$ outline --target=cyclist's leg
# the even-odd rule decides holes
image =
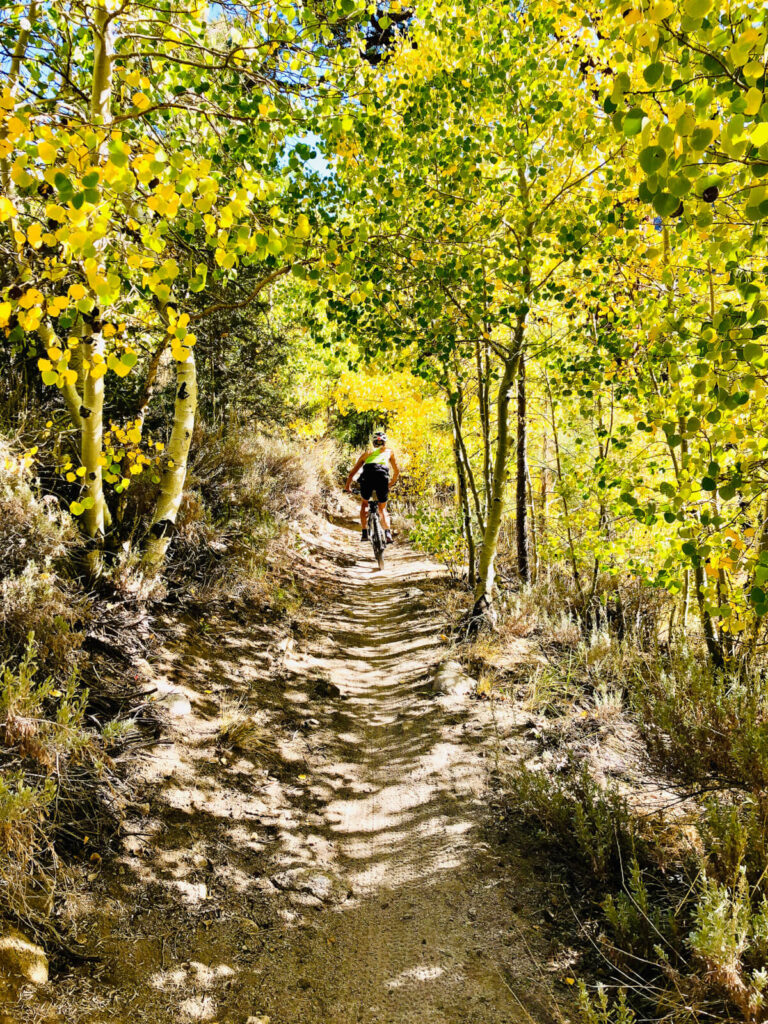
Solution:
[[[387,512],[387,502],[385,501],[379,503],[379,509],[384,529],[388,531],[391,530],[391,526],[389,516]]]
[[[360,521],[363,530],[367,529],[368,519],[368,513],[369,503],[367,499],[363,498],[361,500]]]

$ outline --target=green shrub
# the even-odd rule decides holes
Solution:
[[[511,813],[537,825],[540,838],[559,850],[564,860],[570,860],[581,872],[585,867],[595,880],[620,879],[625,867],[641,851],[645,854],[645,841],[638,837],[626,800],[614,790],[603,789],[592,778],[586,765],[554,779],[543,771],[535,771],[520,763],[506,779]]]
[[[414,545],[421,550],[444,562],[454,575],[465,562],[465,548],[462,531],[461,516],[455,507],[442,508],[429,504],[419,504],[413,514],[413,525],[409,532],[409,538]]]
[[[582,982],[579,992],[579,1006],[584,1024],[635,1024],[636,1016],[628,1005],[625,991],[621,988],[615,1001],[610,1000],[604,985],[598,984],[594,995],[591,995]]]
[[[664,670],[647,669],[636,677],[635,701],[646,740],[652,750],[668,765],[687,778],[699,781],[709,779],[757,793],[768,790],[768,685],[759,670],[743,674],[731,674],[714,671],[706,660],[693,651],[676,652]]]

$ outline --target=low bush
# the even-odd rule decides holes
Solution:
[[[15,454],[8,442],[0,439],[0,649],[5,657],[21,657],[26,647],[29,632],[33,630],[36,640],[36,657],[42,671],[59,676],[70,674],[77,661],[83,638],[82,630],[90,615],[90,602],[67,573],[80,547],[80,541],[70,516],[60,510],[57,502],[40,499],[33,490],[28,460]]]
[[[768,684],[761,670],[728,673],[714,670],[697,650],[683,647],[674,650],[661,671],[645,666],[634,689],[635,700],[646,739],[653,752],[676,772],[690,780],[716,782],[741,788],[749,792],[760,793],[768,789]]]
[[[409,540],[419,549],[444,562],[453,576],[459,578],[465,566],[465,549],[460,514],[455,506],[443,507],[422,503],[416,506],[412,516],[412,523],[409,533]]]

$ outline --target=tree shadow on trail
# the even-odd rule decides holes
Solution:
[[[407,549],[395,550],[384,573],[374,579],[366,561],[338,569],[335,560],[351,550],[344,530],[330,527],[313,541],[312,579],[318,580],[317,604],[301,645],[279,641],[267,631],[221,623],[204,635],[191,622],[177,639],[163,670],[190,701],[191,713],[174,729],[174,745],[160,750],[148,769],[145,814],[130,823],[118,874],[104,874],[102,933],[93,941],[106,963],[101,980],[82,971],[75,980],[95,1001],[109,988],[98,1021],[245,1023],[249,1016],[269,1015],[272,1024],[506,1024],[557,1019],[558,1011],[542,964],[551,952],[532,917],[541,907],[541,885],[518,856],[511,881],[499,868],[498,856],[484,841],[487,735],[472,722],[473,708],[428,695],[429,674],[444,655],[438,617],[414,585],[438,571]],[[222,743],[226,714],[233,704],[248,725],[232,747]],[[72,1022],[93,1019],[73,1005]],[[339,688],[320,692],[318,680]]]

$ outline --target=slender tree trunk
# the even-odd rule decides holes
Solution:
[[[85,378],[82,407],[80,411],[81,427],[81,460],[85,471],[84,482],[86,496],[92,499],[91,507],[86,509],[83,516],[86,531],[89,537],[100,546],[105,530],[105,502],[103,488],[101,459],[102,453],[104,389],[104,376],[95,377],[89,373]],[[101,333],[86,339],[83,344],[86,359],[92,366],[94,355],[104,356],[105,343]],[[97,556],[93,555],[92,568],[96,569]]]
[[[528,504],[528,519],[530,526],[531,556],[532,560],[532,578],[538,578],[539,554],[536,517],[535,500],[532,481],[530,473],[530,469],[527,465],[526,470],[526,489]]]
[[[165,335],[152,354],[147,370],[144,386],[142,390],[137,418],[142,428],[145,420],[147,410],[154,394],[156,381],[161,362],[168,345],[168,336]],[[165,321],[165,313],[164,308],[160,314]]]
[[[542,449],[539,488],[539,526],[538,531],[539,551],[538,556],[540,561],[543,554],[541,548],[545,541],[547,533],[548,489],[548,437],[545,429],[542,439]]]
[[[475,478],[466,448],[462,430],[459,429],[457,437],[459,449],[459,453],[462,459],[466,478],[473,501],[480,531],[484,531],[485,527],[485,518]]]
[[[560,455],[559,437],[554,404],[548,377],[545,370],[545,379],[550,409],[555,461],[555,468],[557,479],[560,489],[560,495],[563,507],[569,551],[572,567],[574,581],[582,607],[584,607],[585,599],[582,588],[580,575],[571,526],[568,500],[564,489],[562,467]]]
[[[450,410],[455,464],[460,511],[462,515],[463,531],[467,546],[468,562],[468,582],[473,589],[476,581],[476,557],[474,533],[465,471],[459,443],[459,437],[461,430],[461,417],[455,406],[451,405]]]
[[[475,344],[476,366],[478,389],[478,407],[483,447],[483,478],[484,510],[486,514],[490,503],[491,483],[491,469],[490,420],[489,393],[490,381],[488,345],[484,340],[482,351],[479,338]]]
[[[194,355],[192,351],[183,363],[176,362],[176,394],[173,425],[167,451],[167,464],[162,478],[158,500],[143,557],[143,564],[153,572],[161,567],[174,530],[186,479],[188,458],[192,437],[197,407],[197,379]]]
[[[105,528],[108,518],[103,488],[102,466],[103,444],[104,376],[95,376],[86,370],[83,380],[82,406],[79,411],[81,424],[81,459],[85,472],[84,480],[85,496],[91,500],[83,515],[85,530],[93,544],[89,557],[90,570],[95,574],[99,568]],[[95,123],[105,125],[111,122],[112,74],[114,47],[109,15],[103,6],[95,6],[92,16],[92,35],[94,50],[91,96],[91,117]],[[106,359],[104,338],[100,333],[89,334],[82,343],[83,356],[91,368],[94,364],[94,355]],[[64,396],[68,406],[76,398],[76,394]]]
[[[512,352],[504,359],[503,370],[497,393],[497,439],[493,470],[491,497],[479,558],[478,578],[475,589],[475,600],[472,616],[476,621],[486,618],[491,621],[495,618],[493,610],[493,592],[495,581],[495,560],[504,507],[504,501],[508,470],[507,465],[512,443],[509,425],[509,411],[523,344],[524,321],[520,320],[516,326]]]
[[[530,560],[528,526],[527,482],[528,478],[527,453],[527,407],[525,361],[525,353],[521,352],[518,366],[517,389],[517,435],[516,458],[516,538],[518,573],[524,583],[530,583]]]
[[[112,121],[111,110],[113,83],[114,41],[110,15],[105,7],[98,3],[93,7],[92,29],[94,52],[94,61],[91,94],[91,114],[95,122],[106,126]]]

